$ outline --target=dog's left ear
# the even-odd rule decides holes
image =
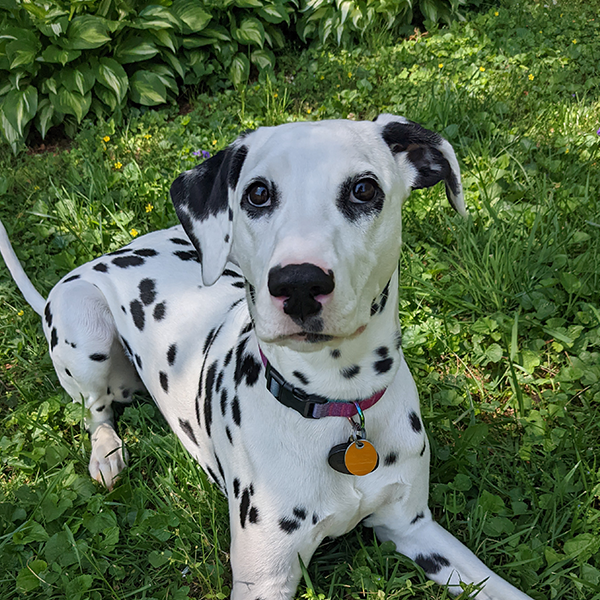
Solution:
[[[249,148],[243,143],[243,136],[228,147],[194,168],[181,174],[171,186],[170,193],[179,220],[198,253],[202,268],[202,280],[206,286],[214,284],[222,274],[230,252],[231,246],[233,212],[231,207],[230,196],[237,185],[239,176]]]
[[[413,175],[410,185],[412,189],[419,189],[432,186],[441,181],[445,181],[446,193],[449,201],[453,208],[464,217],[467,213],[461,183],[460,168],[453,149],[450,143],[438,134],[402,117],[386,114],[382,114],[375,119],[375,123],[382,125],[381,134],[397,161],[404,159],[410,167]]]

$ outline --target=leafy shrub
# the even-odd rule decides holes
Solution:
[[[289,27],[295,20],[297,33],[302,40],[325,44],[333,33],[338,42],[359,38],[369,29],[378,25],[390,27],[411,21],[413,4],[430,20],[450,19],[466,0],[229,0],[31,0],[0,0],[0,128],[15,153],[33,125],[44,139],[49,127],[63,123],[70,135],[90,111],[100,117],[112,114],[118,121],[128,103],[150,106],[160,105],[177,97],[181,87],[202,83],[213,89],[228,85],[240,86],[247,81],[253,66],[260,74],[271,73],[275,62],[274,51],[282,48],[293,30]]]

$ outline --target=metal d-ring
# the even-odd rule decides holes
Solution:
[[[364,413],[360,406],[356,401],[352,403],[355,405],[359,419],[359,422],[354,421],[352,417],[348,417],[353,429],[352,434],[353,439],[357,444],[361,443],[357,440],[366,439],[365,420]],[[361,445],[358,447],[362,447],[362,443]]]

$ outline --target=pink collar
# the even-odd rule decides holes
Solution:
[[[266,386],[270,393],[282,404],[297,411],[305,418],[317,419],[330,416],[351,417],[358,414],[357,406],[363,411],[377,403],[385,393],[386,389],[381,390],[370,397],[362,400],[331,400],[315,394],[308,394],[302,390],[295,387],[285,380],[281,374],[275,370],[259,348],[260,355],[265,368]]]

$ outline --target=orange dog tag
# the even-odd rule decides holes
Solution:
[[[344,462],[347,469],[351,474],[358,476],[362,476],[370,473],[377,468],[379,461],[378,454],[372,443],[364,439],[358,439],[350,444],[345,451]]]

